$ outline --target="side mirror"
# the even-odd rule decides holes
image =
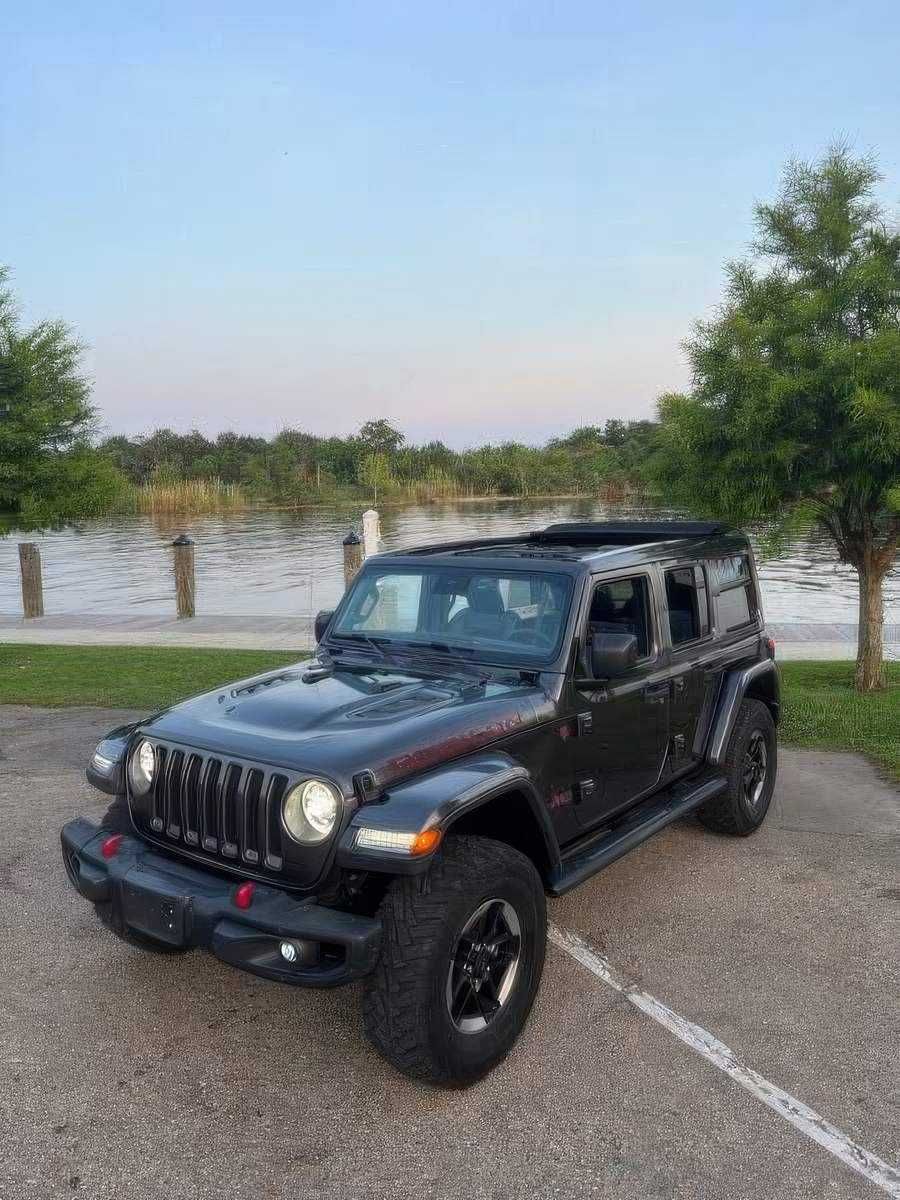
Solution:
[[[320,642],[334,614],[334,610],[322,610],[315,617],[314,628],[314,632],[316,643]]]
[[[626,632],[596,632],[592,635],[589,658],[593,679],[615,678],[627,672],[638,660],[638,641],[636,635]]]

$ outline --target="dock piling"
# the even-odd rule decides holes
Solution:
[[[191,618],[195,616],[195,571],[194,542],[183,533],[172,542],[173,549],[177,618]]]
[[[351,530],[344,538],[342,543],[343,549],[343,562],[345,589],[349,587],[362,565],[363,559],[363,547],[361,539],[355,531]]]
[[[18,548],[20,565],[23,614],[26,619],[35,618],[44,616],[41,558],[38,546],[34,543],[20,543]]]

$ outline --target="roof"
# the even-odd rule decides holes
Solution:
[[[653,560],[665,551],[674,555],[683,550],[697,552],[701,543],[726,535],[743,537],[725,524],[717,522],[654,520],[554,524],[540,530],[511,535],[503,538],[480,538],[440,543],[389,552],[382,557],[419,559],[423,556],[458,563],[460,558],[478,557],[483,560],[494,560],[501,565],[513,558],[551,562],[562,568],[585,564],[600,558],[615,557],[616,563]]]

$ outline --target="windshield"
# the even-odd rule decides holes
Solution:
[[[497,571],[449,567],[399,568],[366,571],[359,577],[332,630],[332,636],[389,649],[391,643],[404,648],[420,646],[478,658],[506,662],[550,662],[558,655],[573,581],[567,576],[535,571]]]

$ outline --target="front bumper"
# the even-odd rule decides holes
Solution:
[[[213,873],[190,866],[156,853],[137,837],[124,836],[115,855],[105,859],[100,848],[110,833],[83,818],[65,824],[61,833],[63,861],[71,883],[82,896],[101,907],[110,925],[125,935],[130,932],[173,949],[207,948],[226,962],[264,977],[296,985],[332,987],[360,977],[374,969],[380,947],[381,931],[380,921],[319,905],[314,897],[297,897],[276,888],[256,884],[250,908],[240,910],[234,902],[237,884]],[[292,942],[297,957],[289,964],[279,950],[284,941]]]

